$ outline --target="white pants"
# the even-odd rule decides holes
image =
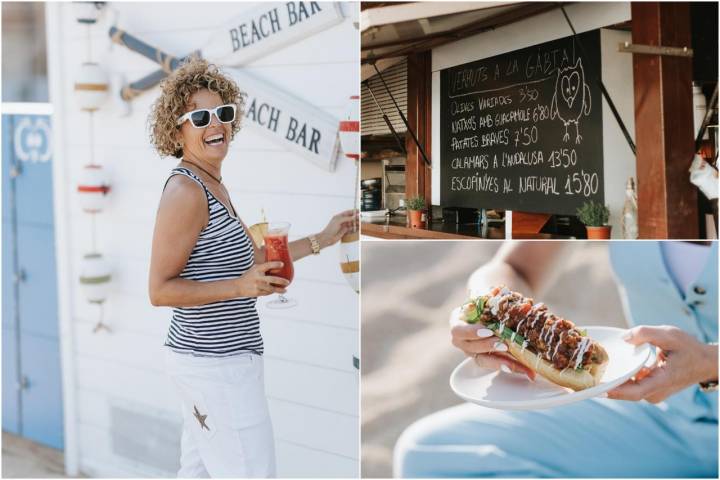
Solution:
[[[166,347],[166,363],[168,372],[176,385],[182,400],[183,428],[179,477],[184,478],[230,477],[241,478],[275,477],[275,458],[273,432],[264,389],[263,360],[261,356],[249,353],[220,358],[196,356],[178,353]]]

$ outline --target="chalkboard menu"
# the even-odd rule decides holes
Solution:
[[[587,200],[603,201],[602,104],[600,86],[600,31],[596,30],[579,35],[579,39],[568,37],[442,70],[440,80],[441,201],[443,205],[564,214],[575,214],[578,207]],[[578,40],[584,48],[581,55]]]

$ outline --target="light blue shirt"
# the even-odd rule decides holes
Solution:
[[[627,318],[630,323],[637,325],[675,325],[702,343],[718,342],[718,250],[716,241],[709,248],[710,252],[704,266],[695,279],[682,292],[677,286],[666,264],[660,242],[615,241],[610,244],[610,256],[613,268],[617,276]],[[717,393],[709,394],[701,392],[699,387],[686,389],[668,398],[665,402],[677,414],[693,419],[707,418],[717,421]]]

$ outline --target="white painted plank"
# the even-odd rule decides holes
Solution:
[[[265,373],[266,393],[269,398],[289,401],[333,412],[343,413],[349,415],[359,416],[358,383],[358,376],[357,371],[353,373],[335,371],[276,358],[266,354],[265,359]]]
[[[141,401],[152,407],[160,409],[173,407],[177,402],[177,395],[169,377],[164,373],[154,370],[142,368],[133,368],[118,362],[109,361],[77,353],[77,381],[78,387],[101,392],[105,392],[108,396],[116,397],[130,401]]]
[[[276,442],[276,455],[278,459],[278,478],[292,477],[297,478],[359,478],[359,464],[357,460],[334,454],[330,454],[280,440]]]
[[[102,332],[94,333],[88,328],[76,328],[76,352],[84,357],[103,360],[119,364],[142,371],[151,372],[160,375],[165,375],[164,364],[165,347],[163,346],[165,338],[164,334],[149,335],[123,331],[122,325],[113,324],[113,333]]]
[[[352,459],[357,459],[359,448],[358,439],[359,421],[358,417],[338,414],[308,408],[280,400],[270,399],[269,403],[275,434],[277,441],[284,441],[306,446],[310,448],[324,452],[337,454]]]
[[[301,361],[312,365],[316,365],[353,373],[355,370],[352,364],[352,355],[358,351],[358,337],[357,330],[340,329],[316,324],[302,323],[271,317],[272,312],[268,311],[263,314],[262,327],[265,338],[266,353],[284,359]]]

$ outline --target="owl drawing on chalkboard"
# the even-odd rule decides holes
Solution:
[[[557,73],[555,89],[550,111],[552,119],[559,118],[565,126],[564,143],[569,140],[568,126],[574,123],[576,132],[575,143],[580,144],[582,137],[579,132],[579,122],[581,117],[589,115],[591,110],[591,96],[589,87],[586,83],[581,59],[579,57],[574,66],[563,68],[558,68]]]

